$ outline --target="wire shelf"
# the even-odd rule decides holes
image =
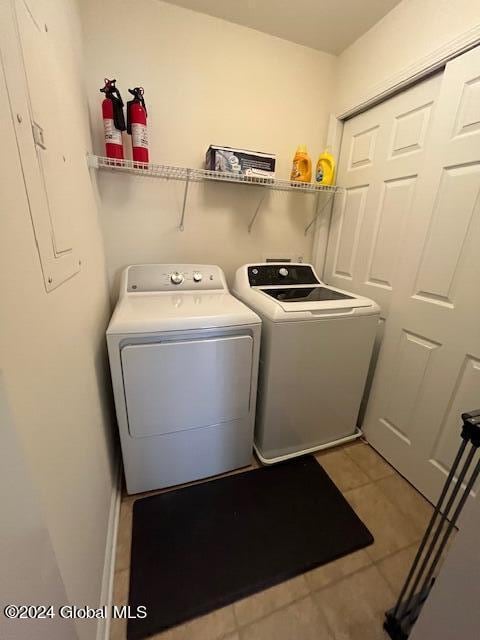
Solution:
[[[343,189],[336,186],[328,186],[284,180],[274,178],[242,176],[232,173],[172,166],[153,163],[145,163],[129,160],[120,160],[88,154],[88,163],[90,167],[98,169],[107,169],[112,171],[163,179],[195,182],[210,181],[252,185],[265,187],[271,190],[317,194],[322,193],[333,194]]]

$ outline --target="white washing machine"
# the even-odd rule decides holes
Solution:
[[[320,281],[311,265],[287,263],[246,264],[237,270],[232,292],[263,318],[255,438],[255,449],[262,462],[269,464],[352,440],[360,435],[356,422],[371,358],[380,310],[375,301],[325,285]]]
[[[194,265],[147,264],[130,266],[123,273],[119,300],[107,331],[107,341],[127,488],[130,494],[174,485],[222,473],[251,464],[261,323],[257,315],[229,293],[223,272],[218,266]]]

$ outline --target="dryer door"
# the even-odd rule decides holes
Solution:
[[[152,436],[228,422],[246,417],[249,411],[253,342],[252,336],[243,335],[217,338],[130,345],[124,347],[121,353],[124,385],[130,436],[135,437]]]

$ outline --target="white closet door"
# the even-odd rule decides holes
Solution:
[[[441,82],[441,73],[346,122],[344,127],[338,172],[337,183],[346,188],[346,192],[335,198],[324,276],[327,283],[373,298],[381,305],[382,317],[386,317],[392,292],[395,288],[398,259],[402,251],[406,224],[410,213],[419,173],[424,165],[425,146]]]
[[[480,72],[480,47],[450,62],[445,70],[424,154],[423,164],[401,248],[401,259],[380,355],[368,407],[364,427],[368,440],[427,497],[436,500],[459,444],[460,412],[480,408]]]

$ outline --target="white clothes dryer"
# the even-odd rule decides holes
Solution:
[[[255,440],[255,448],[262,463],[272,463],[349,441],[360,434],[356,424],[372,353],[380,311],[379,306],[372,300],[328,286],[321,282],[311,265],[287,263],[246,264],[237,270],[233,290],[234,295],[244,302],[262,318],[262,332]]]
[[[119,300],[107,331],[107,340],[117,417],[128,493],[135,493],[181,484],[251,464],[261,323],[257,315],[229,293],[223,272],[218,266],[181,264],[130,265],[123,273]]]

